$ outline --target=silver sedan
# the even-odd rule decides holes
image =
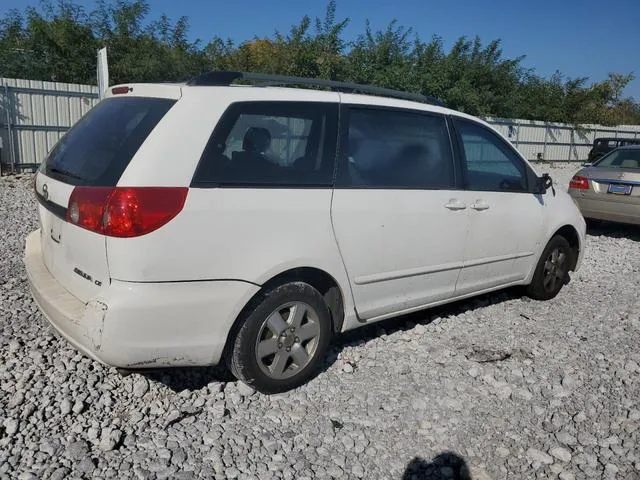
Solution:
[[[632,145],[618,148],[610,152],[593,164],[586,164],[575,174],[570,183],[568,191],[580,209],[585,218],[640,225],[640,145]]]

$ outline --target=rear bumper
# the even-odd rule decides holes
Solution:
[[[580,194],[571,194],[574,200],[585,218],[640,225],[640,204],[626,203],[618,201],[608,201],[604,199],[595,199],[581,196]]]
[[[143,368],[216,364],[220,361],[229,330],[243,307],[258,290],[258,286],[240,281],[221,281],[149,283],[133,283],[112,280],[97,296],[86,304],[72,295],[50,274],[42,259],[39,231],[35,231],[26,238],[25,265],[33,297],[50,323],[63,337],[84,354],[106,365],[124,368]]]

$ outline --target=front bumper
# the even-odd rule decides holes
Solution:
[[[27,236],[25,250],[25,264],[30,286],[34,299],[49,322],[67,341],[84,354],[106,365],[124,368],[144,368],[174,366],[212,365],[219,362],[231,327],[243,307],[259,289],[255,284],[239,281],[213,281],[146,283],[125,282],[113,280],[93,299],[87,303],[82,302],[62,287],[45,266],[42,257],[39,230]]]

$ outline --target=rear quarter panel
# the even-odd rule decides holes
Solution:
[[[183,212],[165,226],[147,235],[133,238],[108,238],[108,250],[112,277],[119,280],[148,282],[234,279],[260,284],[288,268],[307,266],[326,269],[328,273],[338,277],[342,266],[330,223],[331,190],[273,189],[191,188]]]
[[[354,312],[348,281],[330,222],[331,189],[273,189],[191,188],[185,206],[180,214],[165,226],[147,235],[135,238],[107,238],[110,273],[113,279],[132,282],[166,282],[208,280],[240,280],[261,285],[275,276],[292,268],[311,267],[321,269],[333,277],[341,288],[347,318]]]
[[[165,282],[211,280],[239,280],[261,285],[275,276],[292,268],[309,267],[321,269],[333,277],[341,288],[344,300],[345,328],[351,319],[354,311],[345,271],[334,236],[330,216],[332,190],[308,188],[192,188],[181,213],[163,227],[149,234],[135,238],[107,238],[107,252],[111,278],[131,282]],[[120,179],[118,186],[189,186],[202,153],[213,130],[222,114],[233,101],[276,100],[338,101],[338,95],[330,92],[281,91],[277,89],[248,89],[240,87],[202,88],[183,88],[181,98],[145,142]]]

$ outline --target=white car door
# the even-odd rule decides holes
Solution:
[[[341,117],[342,128],[340,165],[332,202],[332,222],[338,245],[346,268],[359,318],[366,320],[407,311],[452,297],[462,264],[467,225],[467,210],[460,197],[464,192],[455,190],[456,174],[446,120],[443,116],[423,112],[344,105]]]
[[[458,118],[454,122],[459,141],[466,192],[462,200],[469,206],[469,233],[464,258],[464,265],[456,287],[456,296],[463,295],[517,282],[522,281],[529,272],[539,250],[542,236],[545,206],[543,197],[532,193],[535,174],[520,157],[511,145],[490,129],[479,123]]]

